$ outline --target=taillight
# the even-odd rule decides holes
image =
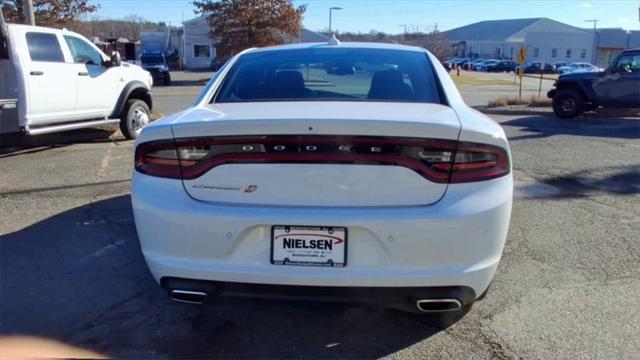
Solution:
[[[509,157],[505,149],[493,146],[472,143],[460,142],[457,148],[454,160],[450,165],[451,167],[450,183],[461,183],[488,180],[503,176],[509,173],[510,169]]]
[[[486,180],[506,175],[509,171],[509,159],[506,151],[502,148],[486,145],[434,139],[348,136],[274,136],[240,137],[228,137],[189,139],[161,142],[152,142],[140,144],[136,150],[135,167],[137,171],[153,176],[173,178],[194,179],[216,167],[227,164],[250,163],[316,163],[402,166],[411,169],[430,181],[440,183],[456,183]]]
[[[140,144],[136,149],[135,156],[135,169],[139,172],[150,175],[159,177],[174,178],[181,179],[180,162],[175,145],[173,141],[159,141]]]

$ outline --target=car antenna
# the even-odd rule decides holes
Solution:
[[[336,38],[335,34],[332,34],[330,38],[327,42],[328,45],[337,46],[338,46],[342,43]]]

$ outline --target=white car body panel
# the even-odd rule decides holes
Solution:
[[[444,199],[431,206],[364,208],[318,208],[227,205],[195,201],[185,193],[180,181],[135,174],[132,184],[132,199],[136,226],[145,258],[154,277],[158,280],[167,276],[197,279],[249,283],[326,286],[442,286],[455,284],[472,287],[478,296],[485,291],[496,270],[506,237],[511,209],[512,177],[508,176],[478,184],[451,184]],[[276,266],[269,263],[270,227],[274,224],[332,226],[346,226],[349,230],[349,265],[343,268]]]
[[[405,167],[394,166],[347,165],[341,164],[234,164],[218,166],[197,179],[184,180],[185,189],[196,200],[227,203],[265,205],[331,207],[386,206],[402,206],[425,205],[437,202],[446,190],[447,184],[426,181],[420,175]],[[256,190],[250,193],[243,191],[250,186],[256,186]]]
[[[444,184],[431,182],[411,171],[397,166],[312,164],[223,164],[192,180],[160,178],[133,171],[132,198],[135,221],[144,256],[155,279],[159,281],[166,277],[258,284],[357,287],[367,286],[384,287],[466,286],[472,288],[478,297],[486,290],[498,266],[507,234],[511,210],[513,181],[511,172],[495,179],[476,182]],[[503,130],[497,123],[466,105],[445,69],[434,56],[422,49],[386,44],[342,44],[351,47],[393,48],[427,53],[449,105],[383,102],[277,102],[208,104],[227,72],[243,53],[236,56],[211,80],[191,108],[163,119],[145,128],[136,143],[137,147],[150,141],[243,135],[337,135],[412,137],[454,140],[497,146],[509,153],[509,147]],[[273,225],[286,225],[344,227],[348,229],[348,266],[340,268],[272,265],[270,261],[271,230]],[[255,192],[236,191],[222,193],[192,186],[198,184],[230,184],[242,188],[260,181]],[[284,48],[315,46],[319,44],[295,44]],[[326,174],[325,182],[314,180],[316,174]],[[292,182],[277,174],[291,174]]]

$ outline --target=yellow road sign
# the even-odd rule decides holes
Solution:
[[[525,61],[527,57],[527,52],[525,47],[523,45],[518,52],[517,61],[518,64],[523,64]]]

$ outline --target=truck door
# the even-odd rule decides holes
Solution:
[[[640,107],[640,51],[636,52],[623,53],[607,70],[604,76],[595,81],[594,86],[594,90],[599,98],[603,99],[603,105],[608,105],[626,107]]]
[[[76,120],[78,117],[76,113],[76,78],[71,65],[66,63],[58,35],[46,32],[28,31],[25,35],[26,43],[28,50],[23,69],[27,87],[26,91],[28,102],[26,118],[29,125],[34,126]]]
[[[109,68],[103,65],[105,59],[102,54],[87,41],[79,37],[68,35],[64,35],[64,39],[70,50],[73,59],[75,72],[74,77],[77,81],[78,92],[77,99],[77,111],[87,117],[93,117],[100,118],[108,116],[112,111],[123,84],[120,80],[122,74],[120,73],[121,69],[117,67]]]

